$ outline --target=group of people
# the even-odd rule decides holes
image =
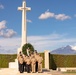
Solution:
[[[28,73],[32,72],[33,73],[37,72],[40,73],[42,72],[42,63],[43,59],[41,55],[40,54],[35,52],[36,53],[32,53],[28,56],[21,53],[23,52],[20,52],[17,56],[19,67],[20,68],[18,68],[20,73],[27,72]]]

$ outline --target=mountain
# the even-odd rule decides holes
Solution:
[[[54,50],[49,53],[54,54],[65,54],[63,55],[72,54],[76,54],[76,50],[72,49],[72,47],[68,45],[66,47],[62,47]]]

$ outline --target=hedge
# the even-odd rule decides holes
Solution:
[[[8,66],[9,61],[10,62],[14,62],[17,56],[16,54],[11,54],[13,55],[7,54],[0,54],[0,68],[7,68]]]
[[[58,67],[76,67],[76,62],[75,58],[76,60],[76,55],[61,55],[53,54],[48,55],[50,56],[50,66],[49,64],[51,70],[52,69],[56,69]]]
[[[51,70],[52,68],[54,70],[58,67],[76,67],[76,55],[61,55],[53,54],[49,54],[50,58],[49,61],[50,59],[49,63],[51,64],[49,65]],[[13,55],[9,54],[0,54],[0,68],[7,68],[8,66],[9,61],[10,62],[14,62],[17,56],[16,54],[11,54]],[[43,60],[42,64],[43,68],[45,67],[44,64],[45,66],[44,59],[45,61],[44,54],[45,53],[40,53],[43,58]]]
[[[9,61],[10,62],[14,62],[17,56],[17,54],[0,54],[0,68],[8,68]],[[42,66],[44,69],[44,53],[40,53],[43,58]]]
[[[45,66],[44,59],[45,61],[44,57],[44,53],[40,53],[43,59],[42,64],[43,69],[45,67],[44,64]]]

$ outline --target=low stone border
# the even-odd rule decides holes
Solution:
[[[57,67],[57,71],[66,72],[76,72],[76,66],[75,68],[71,67],[67,68],[69,67],[64,68],[66,67],[63,68],[59,67],[58,69]]]

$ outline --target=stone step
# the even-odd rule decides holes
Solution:
[[[15,59],[15,62],[9,62],[9,68],[16,69],[18,69],[18,61],[19,60]]]

